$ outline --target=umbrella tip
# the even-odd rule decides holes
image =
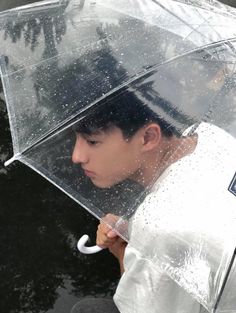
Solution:
[[[14,155],[13,157],[4,163],[5,168],[6,167],[10,165],[12,163],[18,158]]]

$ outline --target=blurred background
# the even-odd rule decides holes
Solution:
[[[8,119],[1,82],[0,85],[0,226],[0,313],[7,313],[67,313],[79,299],[87,296],[98,297],[112,296],[119,278],[119,267],[116,260],[110,253],[106,251],[90,256],[80,254],[76,247],[77,240],[85,233],[91,234],[91,242],[95,244],[95,238],[98,221],[72,200],[50,183],[27,167],[17,161],[6,169],[3,164],[13,154]],[[19,5],[28,4],[37,1],[15,0],[0,0],[0,11],[6,10]]]
[[[1,82],[0,83],[0,230],[1,234],[0,241],[0,312],[5,313],[69,313],[72,307],[80,298],[90,296],[112,296],[119,278],[119,268],[117,262],[107,251],[91,256],[81,255],[76,248],[76,241],[85,233],[91,234],[91,241],[95,241],[96,230],[98,222],[87,212],[46,180],[19,162],[16,162],[6,169],[2,163],[12,156],[12,150],[8,119]],[[31,0],[0,0],[0,12],[21,5],[36,2]],[[222,0],[221,2],[236,7],[236,0]]]

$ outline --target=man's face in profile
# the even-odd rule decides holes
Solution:
[[[100,188],[108,188],[128,178],[134,178],[140,167],[140,155],[141,141],[138,133],[134,135],[131,139],[124,139],[121,129],[114,127],[107,131],[99,131],[91,135],[76,133],[76,140],[72,156],[72,161],[77,164],[80,164],[86,176],[90,178],[94,185]]]

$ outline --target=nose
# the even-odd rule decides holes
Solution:
[[[83,163],[87,163],[88,161],[88,155],[86,149],[86,143],[84,139],[81,136],[77,135],[76,138],[76,140],[72,155],[72,159],[73,163],[79,164]]]

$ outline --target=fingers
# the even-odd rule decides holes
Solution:
[[[109,226],[102,222],[101,222],[98,227],[97,231],[97,235],[96,244],[99,246],[103,248],[107,248],[113,244],[117,239],[118,236],[117,235]]]
[[[111,253],[121,261],[123,261],[124,253],[125,249],[127,245],[127,241],[126,243],[122,238],[118,237],[116,241],[110,246],[108,248]]]
[[[101,221],[105,223],[106,224],[112,226],[109,228],[113,228],[118,220],[121,218],[113,214],[108,214],[104,216]]]
[[[110,229],[107,234],[108,239],[109,238],[113,238],[117,237],[117,234],[114,230]]]
[[[97,245],[103,248],[108,248],[112,245],[113,245],[115,241],[119,238],[117,234],[113,229],[112,231],[112,226],[114,226],[119,217],[111,214],[107,214],[102,220],[98,227],[97,232],[97,239],[96,241]]]

